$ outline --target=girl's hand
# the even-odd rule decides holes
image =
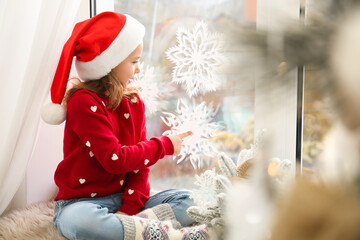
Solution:
[[[176,135],[170,135],[168,136],[172,143],[174,147],[174,155],[178,155],[179,154],[181,150],[182,140],[186,137],[187,137],[192,134],[192,131],[186,131],[188,132],[178,134]]]

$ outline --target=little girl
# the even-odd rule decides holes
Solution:
[[[136,90],[128,87],[129,83],[140,70],[138,63],[142,53],[142,41],[145,30],[143,25],[130,16],[111,12],[106,12],[76,24],[70,37],[64,46],[53,81],[51,89],[52,103],[44,107],[42,116],[45,121],[52,124],[58,124],[66,119],[64,134],[64,158],[57,167],[54,178],[59,190],[56,197],[54,223],[60,234],[69,239],[161,239],[187,239],[196,235],[203,239],[209,238],[208,229],[203,226],[177,230],[181,226],[191,225],[194,221],[187,216],[186,211],[193,203],[188,190],[166,190],[150,197],[149,168],[166,155],[178,154],[181,149],[182,139],[191,134],[190,132],[147,140],[146,133],[144,104]],[[73,58],[75,57],[76,68],[81,81],[66,92],[66,87]]]

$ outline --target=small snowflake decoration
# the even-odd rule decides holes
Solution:
[[[174,89],[167,85],[163,82],[159,81],[155,76],[155,68],[153,67],[146,66],[146,69],[144,71],[144,64],[142,61],[139,65],[140,71],[134,78],[130,85],[135,87],[139,90],[141,98],[142,98],[149,113],[152,114],[159,110],[160,108],[164,107],[164,101],[159,101],[163,98],[169,95]]]
[[[173,69],[172,76],[172,81],[176,83],[185,85],[187,94],[191,97],[196,96],[200,93],[204,94],[211,91],[216,91],[220,84],[220,80],[218,74],[217,74],[224,60],[224,58],[221,52],[223,45],[223,37],[219,34],[209,34],[207,28],[207,24],[202,21],[195,25],[193,32],[190,32],[185,29],[181,28],[176,32],[178,45],[169,49],[166,53],[168,59],[176,65]]]
[[[193,190],[193,192],[191,198],[193,199],[197,206],[203,206],[208,205],[215,202],[217,193],[216,190],[216,178],[218,174],[213,170],[206,170],[206,171],[199,176],[200,175],[195,175],[196,180],[195,180],[194,184],[198,186],[199,188]]]
[[[205,101],[197,105],[194,103],[189,107],[182,99],[178,101],[176,115],[172,113],[164,112],[165,117],[160,116],[164,123],[172,129],[164,132],[163,135],[170,135],[182,133],[191,130],[193,134],[183,139],[183,145],[180,154],[175,158],[178,158],[178,164],[188,156],[194,168],[201,168],[203,156],[207,156],[211,157],[218,152],[217,151],[212,143],[208,141],[209,138],[215,136],[217,131],[224,128],[220,122],[211,122],[219,109],[213,109],[212,105],[206,106]]]

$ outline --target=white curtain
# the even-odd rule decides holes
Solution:
[[[80,5],[80,0],[0,0],[0,111],[1,115],[0,120],[0,215],[4,212],[23,181],[25,177],[27,165],[32,153],[36,140],[40,116],[40,110],[48,94],[49,89],[63,45],[70,34]]]

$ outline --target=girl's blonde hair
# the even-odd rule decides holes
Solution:
[[[113,111],[118,107],[123,97],[130,98],[134,95],[139,96],[138,90],[134,87],[128,87],[124,89],[124,87],[120,81],[110,72],[109,74],[105,76],[98,80],[82,81],[78,78],[73,78],[69,80],[75,80],[72,87],[67,91],[64,97],[63,102],[64,106],[66,107],[69,100],[72,95],[78,90],[82,89],[86,89],[95,93],[102,98],[108,98],[107,109]]]

